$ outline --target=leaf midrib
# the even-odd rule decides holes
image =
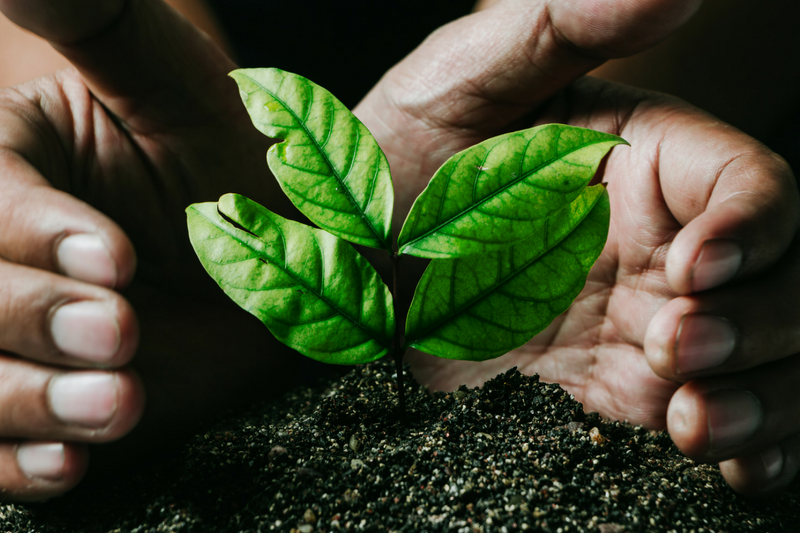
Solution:
[[[501,194],[513,186],[525,180],[533,174],[575,152],[590,146],[606,142],[610,142],[610,139],[596,142],[588,142],[568,151],[562,153],[559,157],[551,159],[523,174],[518,178],[501,187],[494,193],[482,199],[476,203],[471,204],[470,207],[459,212],[410,241],[403,245],[404,248],[419,242],[435,233],[440,233],[439,230],[456,220],[465,216]],[[534,220],[539,220],[549,215],[554,211],[551,211],[544,216]],[[547,189],[544,187],[536,187],[540,189]],[[525,239],[523,236],[520,240]]]
[[[261,257],[265,257],[274,265],[279,268],[307,290],[359,328],[376,341],[387,350],[391,350],[391,342],[387,343],[377,337],[373,332],[360,322],[354,319],[347,313],[343,311],[329,299],[316,291],[295,274],[287,267],[288,263],[288,259],[284,257],[283,266],[266,252],[257,249],[248,242],[242,239],[234,233],[225,230],[226,228],[214,224],[215,221],[207,216],[199,210],[195,210],[210,222],[221,229],[228,235],[242,245],[253,251],[259,256],[259,260],[263,262]],[[254,239],[261,241],[260,237],[246,229],[238,229],[234,225],[229,223],[234,229],[248,234],[252,234]],[[241,225],[229,216],[219,211],[219,207],[217,207],[217,213],[224,222],[226,217],[235,223]],[[287,249],[285,237],[282,230],[279,232],[284,243],[283,249]],[[312,235],[318,248],[322,248],[314,235]]]
[[[242,74],[267,93],[284,107],[299,125],[309,139],[310,139],[317,150],[322,156],[326,164],[331,170],[332,174],[343,189],[348,200],[355,208],[361,218],[365,223],[376,238],[376,240],[382,244],[385,249],[391,251],[391,245],[381,237],[368,217],[355,200],[354,196],[336,171],[330,159],[306,126],[305,122],[301,120],[291,107],[273,92],[253,78],[245,74]],[[309,104],[309,114],[311,110],[311,104]],[[362,134],[358,130],[359,139]],[[356,144],[355,150],[358,151],[358,145]],[[286,80],[282,77],[282,83]],[[288,142],[284,138],[283,143]],[[311,86],[312,95],[314,90]]]
[[[517,269],[510,274],[506,276],[498,283],[494,285],[491,290],[483,293],[472,300],[455,312],[447,315],[443,318],[427,328],[412,341],[406,340],[404,348],[406,349],[413,346],[416,342],[424,338],[442,327],[446,324],[475,306],[483,300],[493,294],[496,289],[503,286],[510,281],[524,270],[556,248],[580,226],[588,216],[596,207],[603,195],[601,194],[592,206],[575,226],[572,231],[565,233],[565,235],[542,253],[525,263],[523,267]],[[545,238],[545,245],[548,243]]]

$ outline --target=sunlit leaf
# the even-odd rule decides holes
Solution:
[[[388,353],[395,326],[391,295],[370,264],[347,243],[328,233],[281,217],[243,196],[227,194],[217,203],[192,204],[187,210],[191,242],[206,270],[230,298],[262,321],[281,342],[312,358],[329,363],[354,364],[373,361]]]
[[[601,161],[611,148],[627,142],[615,135],[559,124],[551,124],[492,138],[454,155],[435,174],[428,186],[416,200],[399,236],[400,253],[431,258],[450,258],[498,251],[531,235],[540,225],[543,219],[573,201],[593,178]]]
[[[255,126],[268,137],[286,140],[271,146],[267,155],[269,167],[292,202],[313,222],[321,228],[351,242],[391,251],[393,192],[389,167],[385,156],[370,132],[344,105],[326,90],[301,76],[276,69],[238,69],[230,74],[238,84],[242,98]]]
[[[603,185],[586,188],[575,201],[543,221],[534,236],[497,253],[469,256],[464,258],[432,260],[416,290],[406,325],[406,344],[439,357],[469,360],[484,360],[498,356],[524,344],[567,309],[583,288],[589,271],[604,247],[609,227],[609,201]]]

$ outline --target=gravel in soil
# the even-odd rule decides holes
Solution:
[[[0,505],[0,523],[4,532],[139,533],[164,532],[253,532],[282,531],[302,533],[347,531],[548,532],[730,532],[751,531],[775,533],[800,531],[800,483],[795,483],[784,495],[764,501],[743,500],[727,487],[716,466],[697,464],[682,456],[665,434],[618,422],[606,423],[595,413],[584,414],[582,406],[558,386],[509,370],[477,389],[462,388],[449,394],[429,392],[411,380],[407,389],[408,406],[405,423],[398,422],[393,364],[379,362],[356,368],[340,380],[289,394],[281,400],[230,418],[190,440],[173,461],[110,485],[78,488],[66,496],[42,504]]]

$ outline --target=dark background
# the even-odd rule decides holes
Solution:
[[[315,0],[210,0],[209,4],[215,12],[233,47],[237,62],[243,67],[276,67],[302,75],[327,89],[349,107],[353,108],[387,70],[408,54],[439,26],[469,13],[476,0],[405,0],[401,2],[359,0],[339,2]]]

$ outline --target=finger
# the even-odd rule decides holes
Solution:
[[[564,86],[610,57],[633,53],[665,37],[688,18],[700,4],[700,0],[649,0],[645,2],[618,0],[599,2],[592,0],[574,0],[563,2],[504,0],[491,8],[457,20],[437,30],[410,55],[386,74],[354,111],[371,131],[385,151],[395,177],[396,214],[398,225],[429,177],[452,154],[486,138],[514,129],[531,126],[530,113]],[[419,145],[427,148],[420,154]]]
[[[29,161],[18,154],[7,150],[0,150],[0,174],[3,178],[3,194],[0,199],[0,256],[10,261],[54,272],[59,272],[76,279],[111,288],[125,287],[134,275],[136,259],[132,244],[118,225],[89,205],[64,192],[55,189],[34,169]]]
[[[797,283],[797,270],[800,263],[800,242],[796,242],[785,257],[763,276],[732,286],[673,299],[661,308],[650,322],[645,338],[645,353],[651,368],[659,375],[670,380],[683,381],[701,376],[717,375],[745,370],[800,352],[800,338],[796,333],[796,326],[800,320],[800,312],[796,303],[800,297],[800,287]]]
[[[235,91],[225,76],[235,65],[207,37],[171,8],[159,0],[128,1],[124,0],[36,0],[32,1],[0,0],[0,8],[12,21],[46,39],[80,71],[95,95],[115,114],[136,131],[149,131],[156,123],[160,127],[175,127],[199,120],[207,120],[209,111],[223,113],[226,106],[235,114],[240,113]],[[229,102],[219,98],[221,90],[233,95]]]
[[[666,264],[667,278],[671,288],[680,294],[688,294],[716,287],[728,281],[753,275],[773,264],[787,249],[797,233],[800,222],[800,199],[794,177],[786,162],[759,143],[709,118],[704,120],[688,117],[673,123],[659,148],[659,170],[664,198],[673,215],[683,227],[671,245]]]
[[[33,360],[61,366],[79,366],[118,367],[127,363],[134,355],[138,342],[138,329],[136,317],[130,305],[116,292],[54,274],[0,260],[0,291],[0,324],[0,349]]]
[[[669,433],[678,448],[692,459],[707,462],[719,462],[760,453],[768,447],[800,432],[800,404],[797,400],[796,383],[785,376],[799,375],[800,369],[800,356],[793,357],[748,371],[725,376],[692,381],[682,386],[673,396],[667,412],[667,423]]]
[[[770,445],[750,455],[733,459],[720,463],[720,470],[729,485],[740,494],[753,497],[764,497],[775,493],[785,488],[795,479],[800,468],[800,434],[795,434],[779,442]]]
[[[11,442],[0,442],[0,491],[5,499],[20,501],[28,501],[43,500],[62,494],[76,485],[84,476],[88,463],[88,456],[85,445],[50,441],[33,441]]]
[[[475,128],[489,132],[507,127],[510,122],[522,116],[574,79],[612,57],[631,55],[660,41],[690,18],[700,4],[700,0],[650,0],[646,1],[622,0],[600,2],[593,0],[548,1],[505,0],[488,9],[460,19],[437,30],[416,50],[393,69],[359,106],[360,114],[377,125],[392,107],[419,117],[420,113],[434,125],[445,125],[460,128]]]
[[[0,437],[5,438],[18,438],[38,440],[72,441],[101,443],[118,439],[130,431],[141,417],[144,401],[144,393],[138,377],[130,370],[110,372],[98,371],[65,371],[0,355]]]

